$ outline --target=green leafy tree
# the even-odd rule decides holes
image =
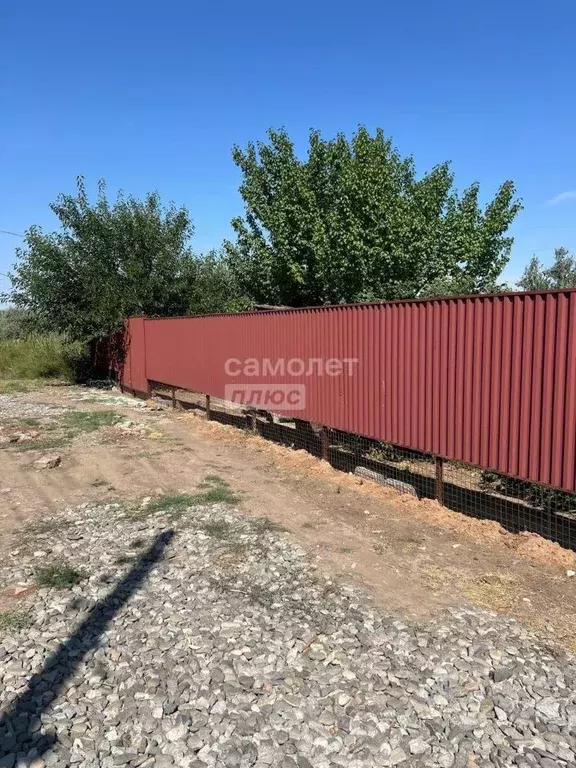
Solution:
[[[239,295],[239,290],[235,278],[223,253],[215,250],[211,250],[196,260],[195,279],[188,298],[188,309],[191,314],[207,314],[221,312],[241,311],[250,308],[250,302]]]
[[[485,208],[480,205],[478,183],[458,194],[453,187],[454,179],[448,162],[440,165],[418,178],[412,157],[403,158],[379,129],[373,137],[363,126],[349,140],[343,135],[325,141],[316,130],[311,132],[307,159],[298,159],[293,144],[285,130],[269,130],[268,142],[250,143],[245,150],[235,146],[232,157],[242,172],[240,191],[245,204],[245,216],[232,220],[237,241],[224,244],[239,291],[256,302],[299,306],[383,299],[407,298],[445,293],[473,293],[494,290],[509,256],[513,239],[505,234],[522,205],[516,200],[513,182],[505,182]]]
[[[83,179],[79,177],[76,195],[61,195],[50,207],[60,221],[61,227],[57,232],[46,233],[34,225],[26,232],[25,246],[17,250],[16,265],[10,277],[13,289],[3,297],[18,308],[26,310],[37,330],[63,333],[72,339],[87,340],[106,336],[110,331],[120,328],[125,317],[140,314],[163,316],[186,313],[190,308],[190,301],[199,264],[188,246],[194,227],[186,208],[164,207],[157,193],[149,194],[142,200],[120,195],[113,204],[108,201],[104,182],[100,182],[97,200],[92,204],[88,198]]]
[[[559,289],[576,287],[576,257],[563,247],[555,248],[554,259],[551,265],[546,269],[534,254],[526,267],[522,276],[517,284],[522,290],[533,291],[552,289]]]

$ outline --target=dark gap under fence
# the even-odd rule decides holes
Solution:
[[[494,520],[512,533],[531,532],[558,543],[565,548],[576,550],[576,495],[513,479],[458,462],[442,461],[436,457],[303,421],[274,416],[264,411],[252,411],[239,404],[149,381],[149,391],[145,394],[124,388],[139,397],[157,397],[177,408],[196,411],[217,422],[253,432],[266,439],[296,450],[305,450],[316,457],[325,459],[336,469],[350,474],[365,470],[376,474],[378,482],[412,493],[419,498],[438,499],[445,507],[478,519]]]

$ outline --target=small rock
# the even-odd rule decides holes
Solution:
[[[224,681],[225,677],[223,672],[220,668],[216,668],[212,670],[211,677],[212,681],[218,684],[222,683]]]
[[[444,749],[440,749],[440,750],[436,758],[437,765],[441,768],[451,768],[454,764],[455,760],[455,756],[451,753]]]
[[[402,748],[394,748],[388,758],[390,765],[394,766],[406,761],[408,757],[405,752]]]
[[[222,700],[216,701],[211,710],[211,714],[220,715],[224,715],[227,711],[227,707],[226,702]]]
[[[493,677],[494,683],[499,683],[504,681],[510,678],[512,674],[512,668],[498,667],[493,671]]]
[[[429,749],[429,745],[420,737],[418,737],[409,741],[409,749],[411,754],[416,755],[420,755],[425,753]]]
[[[559,702],[555,699],[551,697],[547,697],[536,703],[536,710],[550,719],[554,719],[558,718],[559,714]]]
[[[171,742],[176,742],[184,740],[188,732],[188,727],[184,724],[180,724],[173,728],[169,729],[166,733],[166,738]]]
[[[34,462],[34,466],[37,470],[50,469],[58,467],[61,463],[61,456],[57,455],[51,455],[42,457]]]

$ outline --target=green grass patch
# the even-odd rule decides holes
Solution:
[[[16,394],[29,392],[36,388],[35,386],[35,382],[16,380],[11,379],[5,380],[0,379],[0,394]]]
[[[82,355],[84,348],[82,344],[68,342],[63,337],[56,334],[46,335],[35,335],[19,339],[8,339],[0,341],[0,376],[7,379],[60,379],[73,380],[75,361]],[[27,391],[21,389],[17,391]]]
[[[197,504],[220,503],[224,503],[233,504],[239,502],[239,497],[232,492],[228,484],[224,479],[217,475],[206,475],[203,480],[197,487],[202,491],[194,496]]]
[[[228,485],[226,481],[222,477],[212,474],[210,474],[205,476],[203,481],[201,485],[205,484],[212,485],[210,484],[223,485]]]
[[[21,612],[13,611],[4,611],[0,613],[0,631],[19,630],[25,629],[29,627],[31,623],[31,619],[29,615]]]
[[[200,506],[215,503],[233,504],[239,502],[239,497],[232,492],[226,481],[216,476],[208,476],[198,485],[199,493],[171,495],[166,495],[152,500],[144,507],[134,510],[132,514],[136,517],[142,517],[163,512],[172,516],[182,515],[189,507]]]
[[[61,419],[61,424],[68,429],[68,434],[77,434],[95,431],[104,426],[112,426],[122,420],[122,416],[113,411],[104,410],[106,411],[71,411],[64,414]]]
[[[39,426],[52,434],[34,440],[10,443],[3,447],[17,452],[38,451],[48,451],[64,447],[79,435],[93,432],[105,426],[113,426],[122,420],[122,416],[111,410],[99,411],[78,411],[74,410],[63,413],[57,422],[41,425],[38,420],[32,419],[27,420],[26,426]]]
[[[8,446],[14,451],[20,452],[35,451],[48,451],[65,446],[69,441],[68,437],[62,436],[63,437],[46,438],[18,443],[13,443]]]
[[[39,427],[41,424],[40,420],[35,418],[21,418],[19,419],[15,419],[10,422],[10,425],[16,427],[22,426],[31,427]]]
[[[168,495],[152,500],[145,508],[145,512],[149,514],[154,514],[160,512],[168,512],[177,514],[181,514],[189,507],[194,505],[195,501],[195,497],[190,494],[183,494],[179,495]]]
[[[60,589],[69,588],[79,583],[84,577],[83,573],[66,564],[57,564],[37,569],[35,573],[35,579],[38,586]]]
[[[120,421],[122,417],[114,411],[70,411],[63,414],[58,423],[48,426],[49,431],[58,433],[53,436],[27,442],[9,445],[13,450],[22,451],[40,450],[45,451],[63,447],[79,435],[94,432],[104,426],[112,426]]]
[[[217,486],[219,487],[214,487],[193,496],[196,504],[222,503],[233,504],[239,502],[239,497],[234,494],[228,486]]]

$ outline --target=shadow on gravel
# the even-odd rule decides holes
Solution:
[[[113,617],[147,577],[155,564],[163,559],[165,550],[175,534],[173,530],[168,530],[157,536],[150,548],[141,555],[127,574],[108,595],[97,603],[69,638],[58,647],[45,661],[41,670],[29,680],[27,688],[12,704],[0,719],[0,766],[28,765],[35,757],[39,757],[57,741],[56,730],[41,734],[40,729],[40,716],[57,697],[66,681],[73,676],[86,654],[97,645],[100,637]]]

